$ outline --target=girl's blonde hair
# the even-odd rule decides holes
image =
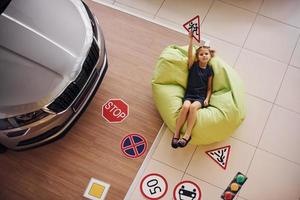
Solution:
[[[198,61],[198,56],[200,52],[201,49],[208,49],[210,53],[212,59],[213,56],[214,58],[215,52],[215,50],[211,49],[209,48],[211,47],[205,46],[201,46],[198,48],[197,49],[195,54],[196,58],[195,56],[195,61]]]

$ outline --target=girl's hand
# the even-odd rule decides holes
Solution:
[[[209,99],[207,97],[204,101],[204,106],[207,107],[209,103]]]
[[[191,40],[193,37],[193,32],[190,30],[188,35]]]

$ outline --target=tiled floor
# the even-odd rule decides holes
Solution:
[[[169,0],[94,0],[96,1],[178,31],[184,33],[182,24],[198,14],[201,22],[201,36],[210,40],[212,46],[220,56],[236,69],[245,82],[247,95],[247,117],[241,126],[228,140],[208,146],[195,146],[189,145],[183,149],[171,149],[170,144],[172,133],[167,129],[163,128],[156,143],[152,144],[152,149],[149,153],[126,197],[128,199],[143,199],[139,185],[140,180],[149,173],[159,173],[166,178],[169,188],[163,199],[173,199],[173,189],[177,183],[183,180],[191,180],[200,186],[203,200],[211,200],[218,199],[233,177],[239,171],[247,175],[248,179],[236,199],[243,200],[283,200],[300,200],[300,89],[300,0],[288,0],[284,1],[274,0],[191,0],[185,1]],[[204,152],[220,147],[231,145],[227,168],[224,170]]]

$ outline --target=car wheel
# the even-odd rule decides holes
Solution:
[[[8,147],[3,146],[5,145],[0,144],[0,153],[2,153],[6,152],[7,148]]]

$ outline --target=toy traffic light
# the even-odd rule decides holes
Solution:
[[[222,199],[227,200],[232,200],[239,191],[247,179],[247,177],[241,173],[239,171],[234,178],[226,189],[221,196]]]

